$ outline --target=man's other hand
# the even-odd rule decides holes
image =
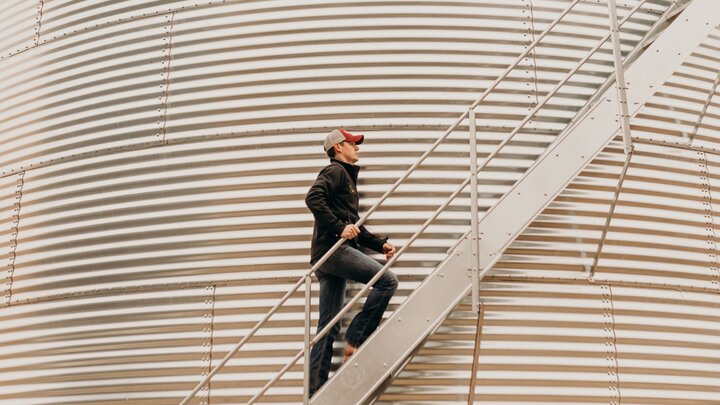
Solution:
[[[354,225],[350,224],[345,227],[341,235],[342,238],[350,240],[350,239],[354,239],[358,234],[359,236],[360,232],[359,228]]]
[[[396,253],[396,249],[391,243],[387,242],[383,245],[383,251],[385,255],[388,260],[392,258],[395,254]]]

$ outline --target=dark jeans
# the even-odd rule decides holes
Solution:
[[[318,333],[339,313],[343,306],[347,279],[367,284],[383,266],[377,261],[351,246],[344,244],[316,271],[320,286]],[[377,327],[388,304],[398,285],[397,276],[388,270],[383,275],[374,285],[367,298],[361,312],[357,314],[346,331],[345,340],[356,347],[362,344]],[[339,322],[334,325],[330,331],[313,346],[311,354],[310,394],[314,393],[327,381],[331,365],[333,351],[333,344],[341,329]]]

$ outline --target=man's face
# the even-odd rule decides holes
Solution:
[[[345,162],[353,164],[359,160],[358,154],[359,148],[354,142],[349,142],[345,141],[336,145],[336,158]]]

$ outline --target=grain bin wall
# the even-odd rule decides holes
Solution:
[[[0,42],[0,253],[6,260],[0,316],[0,404],[176,404],[307,270],[312,221],[302,197],[326,160],[319,145],[327,131],[339,126],[367,134],[361,150],[363,209],[367,209],[570,2],[543,0],[483,1],[134,1],[6,0],[0,23],[4,40]],[[467,403],[469,397],[488,403],[716,403],[720,381],[719,269],[715,231],[720,108],[717,88],[720,36],[717,29],[632,121],[637,147],[624,174],[622,146],[612,142],[516,241],[483,285],[484,316],[477,318],[463,301],[379,398],[380,403]],[[481,156],[489,154],[607,30],[607,4],[584,0],[478,109]],[[604,46],[481,175],[481,210],[487,210],[557,136],[612,74],[612,48]],[[468,168],[466,124],[371,218],[368,227],[402,245],[466,175]],[[298,294],[205,389],[195,403],[244,403],[302,346],[302,297]],[[464,193],[399,261],[400,289],[390,306],[400,304],[469,226],[469,193]],[[624,54],[633,50],[673,2],[648,0],[621,30]],[[302,377],[299,365],[266,398],[276,403],[299,403]],[[619,1],[621,18],[639,2]],[[615,189],[622,182],[616,206],[606,228]]]

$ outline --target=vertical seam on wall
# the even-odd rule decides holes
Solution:
[[[216,293],[217,285],[212,285],[211,307],[210,330],[210,344],[209,348],[208,375],[212,369],[213,359],[214,335],[214,319],[215,315]],[[212,378],[207,385],[207,404],[210,405]]]
[[[161,117],[162,123],[162,142],[163,144],[167,143],[167,117],[169,93],[170,75],[171,70],[172,52],[173,31],[174,27],[174,20],[176,12],[172,12],[170,15],[169,28],[166,33],[167,35],[167,50],[166,61],[162,63],[165,65],[163,89],[163,96]]]
[[[702,162],[700,165],[701,174],[700,178],[703,186],[703,197],[706,201],[703,202],[703,207],[705,218],[706,228],[708,239],[707,244],[709,259],[711,265],[710,269],[712,282],[715,291],[720,291],[720,265],[718,261],[718,252],[716,238],[717,236],[715,231],[712,192],[710,181],[709,167],[707,163],[707,155],[703,152],[698,152],[698,155]]]
[[[44,0],[40,0],[40,4],[38,16],[38,20],[36,36],[35,41],[35,46],[39,45],[40,41],[40,36],[42,24],[42,20],[44,4]]]
[[[206,292],[204,302],[206,311],[203,315],[202,360],[203,363],[201,375],[204,379],[210,373],[212,366],[213,329],[216,285],[214,284],[210,284],[205,287]],[[209,381],[201,390],[205,395],[205,398],[200,400],[202,405],[210,405],[210,393],[211,387]]]
[[[702,110],[695,124],[692,132],[689,137],[688,145],[691,146],[704,119],[708,108],[711,103],[718,86],[720,82],[720,70],[717,76],[709,93]]]
[[[606,359],[608,379],[609,401],[609,405],[617,405],[621,403],[619,372],[619,367],[617,359],[617,338],[615,330],[615,324],[613,296],[612,287],[608,284],[601,285],[602,296],[603,318],[603,325],[604,331]]]
[[[15,224],[11,230],[12,233],[11,248],[10,252],[11,256],[9,269],[8,282],[9,282],[7,295],[8,297],[7,306],[11,306],[12,296],[12,291],[14,280],[15,265],[16,261],[18,237],[21,215],[22,201],[25,171],[19,173],[19,184],[17,188],[17,195],[16,209],[17,213],[16,215]]]
[[[532,57],[533,61],[533,73],[535,100],[535,105],[539,105],[539,90],[538,85],[537,64],[536,53],[537,45],[531,52]],[[532,42],[531,43],[535,41],[535,35],[534,18],[533,1],[529,0],[530,9],[531,33]]]
[[[620,386],[619,366],[618,359],[617,345],[616,324],[615,318],[614,297],[612,287],[613,286],[608,284],[608,288],[610,300],[610,306],[612,338],[612,342],[614,365],[615,384],[617,399],[617,404],[622,404],[622,396]]]

